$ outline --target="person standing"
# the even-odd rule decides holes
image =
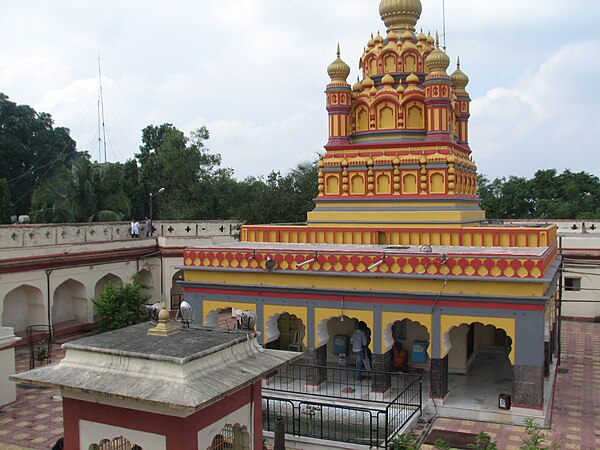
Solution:
[[[361,376],[361,369],[363,364],[364,352],[364,348],[367,344],[367,339],[361,323],[358,327],[354,332],[351,338],[352,350],[354,355],[355,361],[355,380],[360,382]]]
[[[145,220],[145,235],[147,238],[152,236],[152,222],[146,215]]]
[[[131,225],[131,237],[134,238],[138,238],[139,236],[139,223],[137,220],[133,219],[132,218]]]

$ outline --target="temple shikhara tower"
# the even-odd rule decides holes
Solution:
[[[477,193],[477,173],[469,143],[470,98],[466,88],[470,80],[461,70],[457,54],[452,60],[440,47],[437,36],[415,31],[423,9],[419,0],[381,0],[378,11],[386,29],[385,35],[367,36],[359,65],[358,81],[350,85],[350,68],[342,59],[339,45],[336,59],[326,68],[330,79],[325,89],[329,128],[324,155],[318,163],[318,195],[306,223],[242,226],[240,243],[187,248],[184,254],[184,299],[194,307],[194,322],[216,327],[218,313],[226,309],[255,311],[263,346],[282,350],[301,349],[307,366],[339,365],[340,353],[347,354],[347,364],[353,364],[348,339],[359,322],[367,324],[374,374],[391,369],[392,347],[399,341],[409,352],[409,366],[424,373],[429,402],[448,414],[478,419],[502,412],[504,420],[522,423],[523,417],[545,418],[550,405],[556,343],[556,297],[559,263],[556,229],[553,225],[522,227],[487,224]],[[470,375],[479,370],[482,392],[459,388],[454,374]],[[326,384],[327,370],[307,371],[307,386]],[[372,390],[380,395],[389,388],[387,377],[372,376]],[[498,394],[511,395],[513,407],[508,411],[498,411]]]

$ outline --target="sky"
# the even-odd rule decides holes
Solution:
[[[98,149],[98,107],[99,89],[98,56],[101,64],[108,162],[130,160],[141,143],[141,129],[151,124],[171,123],[186,134],[204,124],[210,130],[209,151],[222,155],[222,166],[233,168],[235,178],[266,175],[273,170],[286,173],[300,163],[316,160],[328,138],[324,89],[329,80],[325,69],[335,58],[338,41],[342,58],[352,69],[348,80],[351,85],[358,77],[358,60],[371,34],[386,32],[378,13],[379,0],[108,0],[4,1],[0,9],[0,91],[19,104],[27,104],[54,117],[55,125],[69,128],[80,150],[87,150],[96,161],[105,157]],[[530,177],[539,169],[585,171],[600,176],[600,90],[595,86],[600,72],[600,0],[445,0],[447,52],[453,62],[448,73],[453,71],[457,55],[470,81],[467,89],[471,97],[470,144],[478,171],[490,179],[512,175]],[[424,9],[416,31],[443,33],[442,0],[421,0]]]

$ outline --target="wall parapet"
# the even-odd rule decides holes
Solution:
[[[130,221],[125,222],[103,222],[64,224],[26,224],[0,225],[0,248],[15,248],[88,242],[103,242],[130,239]],[[154,237],[190,237],[215,236],[230,237],[234,236],[239,225],[238,221],[164,221],[154,221]],[[141,237],[145,235],[144,225],[141,221]]]
[[[534,227],[514,226],[495,226],[452,228],[368,228],[342,228],[318,227],[302,225],[246,225],[241,227],[241,242],[252,242],[304,244],[397,245],[418,246],[422,245],[451,246],[463,247],[470,246],[493,247],[548,247],[554,245],[557,239],[557,230],[555,225],[546,224]]]

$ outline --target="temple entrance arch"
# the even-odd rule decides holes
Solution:
[[[408,354],[408,365],[411,367],[417,367],[421,369],[428,369],[431,358],[431,316],[427,314],[410,314],[398,313],[392,314],[388,313],[386,319],[394,318],[395,320],[391,322],[384,322],[382,337],[383,341],[382,348],[382,354],[390,354],[385,358],[391,362],[393,353],[392,348],[396,342],[402,343],[402,347]]]
[[[122,279],[118,276],[112,273],[108,273],[98,280],[95,286],[94,293],[94,298],[97,300],[110,282],[114,287],[120,287],[123,283]]]
[[[8,292],[3,301],[2,324],[4,326],[13,327],[15,332],[23,332],[28,325],[37,324],[47,324],[47,316],[44,301],[44,297],[40,289],[29,285],[22,285]]]
[[[184,277],[184,273],[183,270],[179,270],[174,273],[171,280],[170,297],[170,309],[175,310],[179,309],[179,304],[184,300],[183,287],[179,281],[183,281]]]
[[[91,302],[87,299],[84,285],[80,282],[72,279],[68,279],[57,287],[54,291],[52,309],[52,323],[55,325],[59,323],[71,321],[84,322],[88,321],[87,316],[88,306]]]
[[[447,386],[442,388],[438,393],[448,397],[443,402],[450,406],[456,401],[461,402],[467,401],[484,410],[497,410],[498,394],[513,392],[515,319],[510,318],[499,318],[456,316],[441,316],[441,358],[446,362],[439,366],[444,368],[440,379],[447,379]]]
[[[268,317],[265,321],[265,347],[273,349],[284,350],[301,351],[306,348],[306,328],[302,318],[288,312],[274,314]]]
[[[237,326],[237,318],[236,311],[244,311],[249,310],[256,313],[256,305],[252,303],[225,302],[204,300],[203,305],[204,314],[203,321],[204,326],[209,327],[225,329],[235,329]]]

